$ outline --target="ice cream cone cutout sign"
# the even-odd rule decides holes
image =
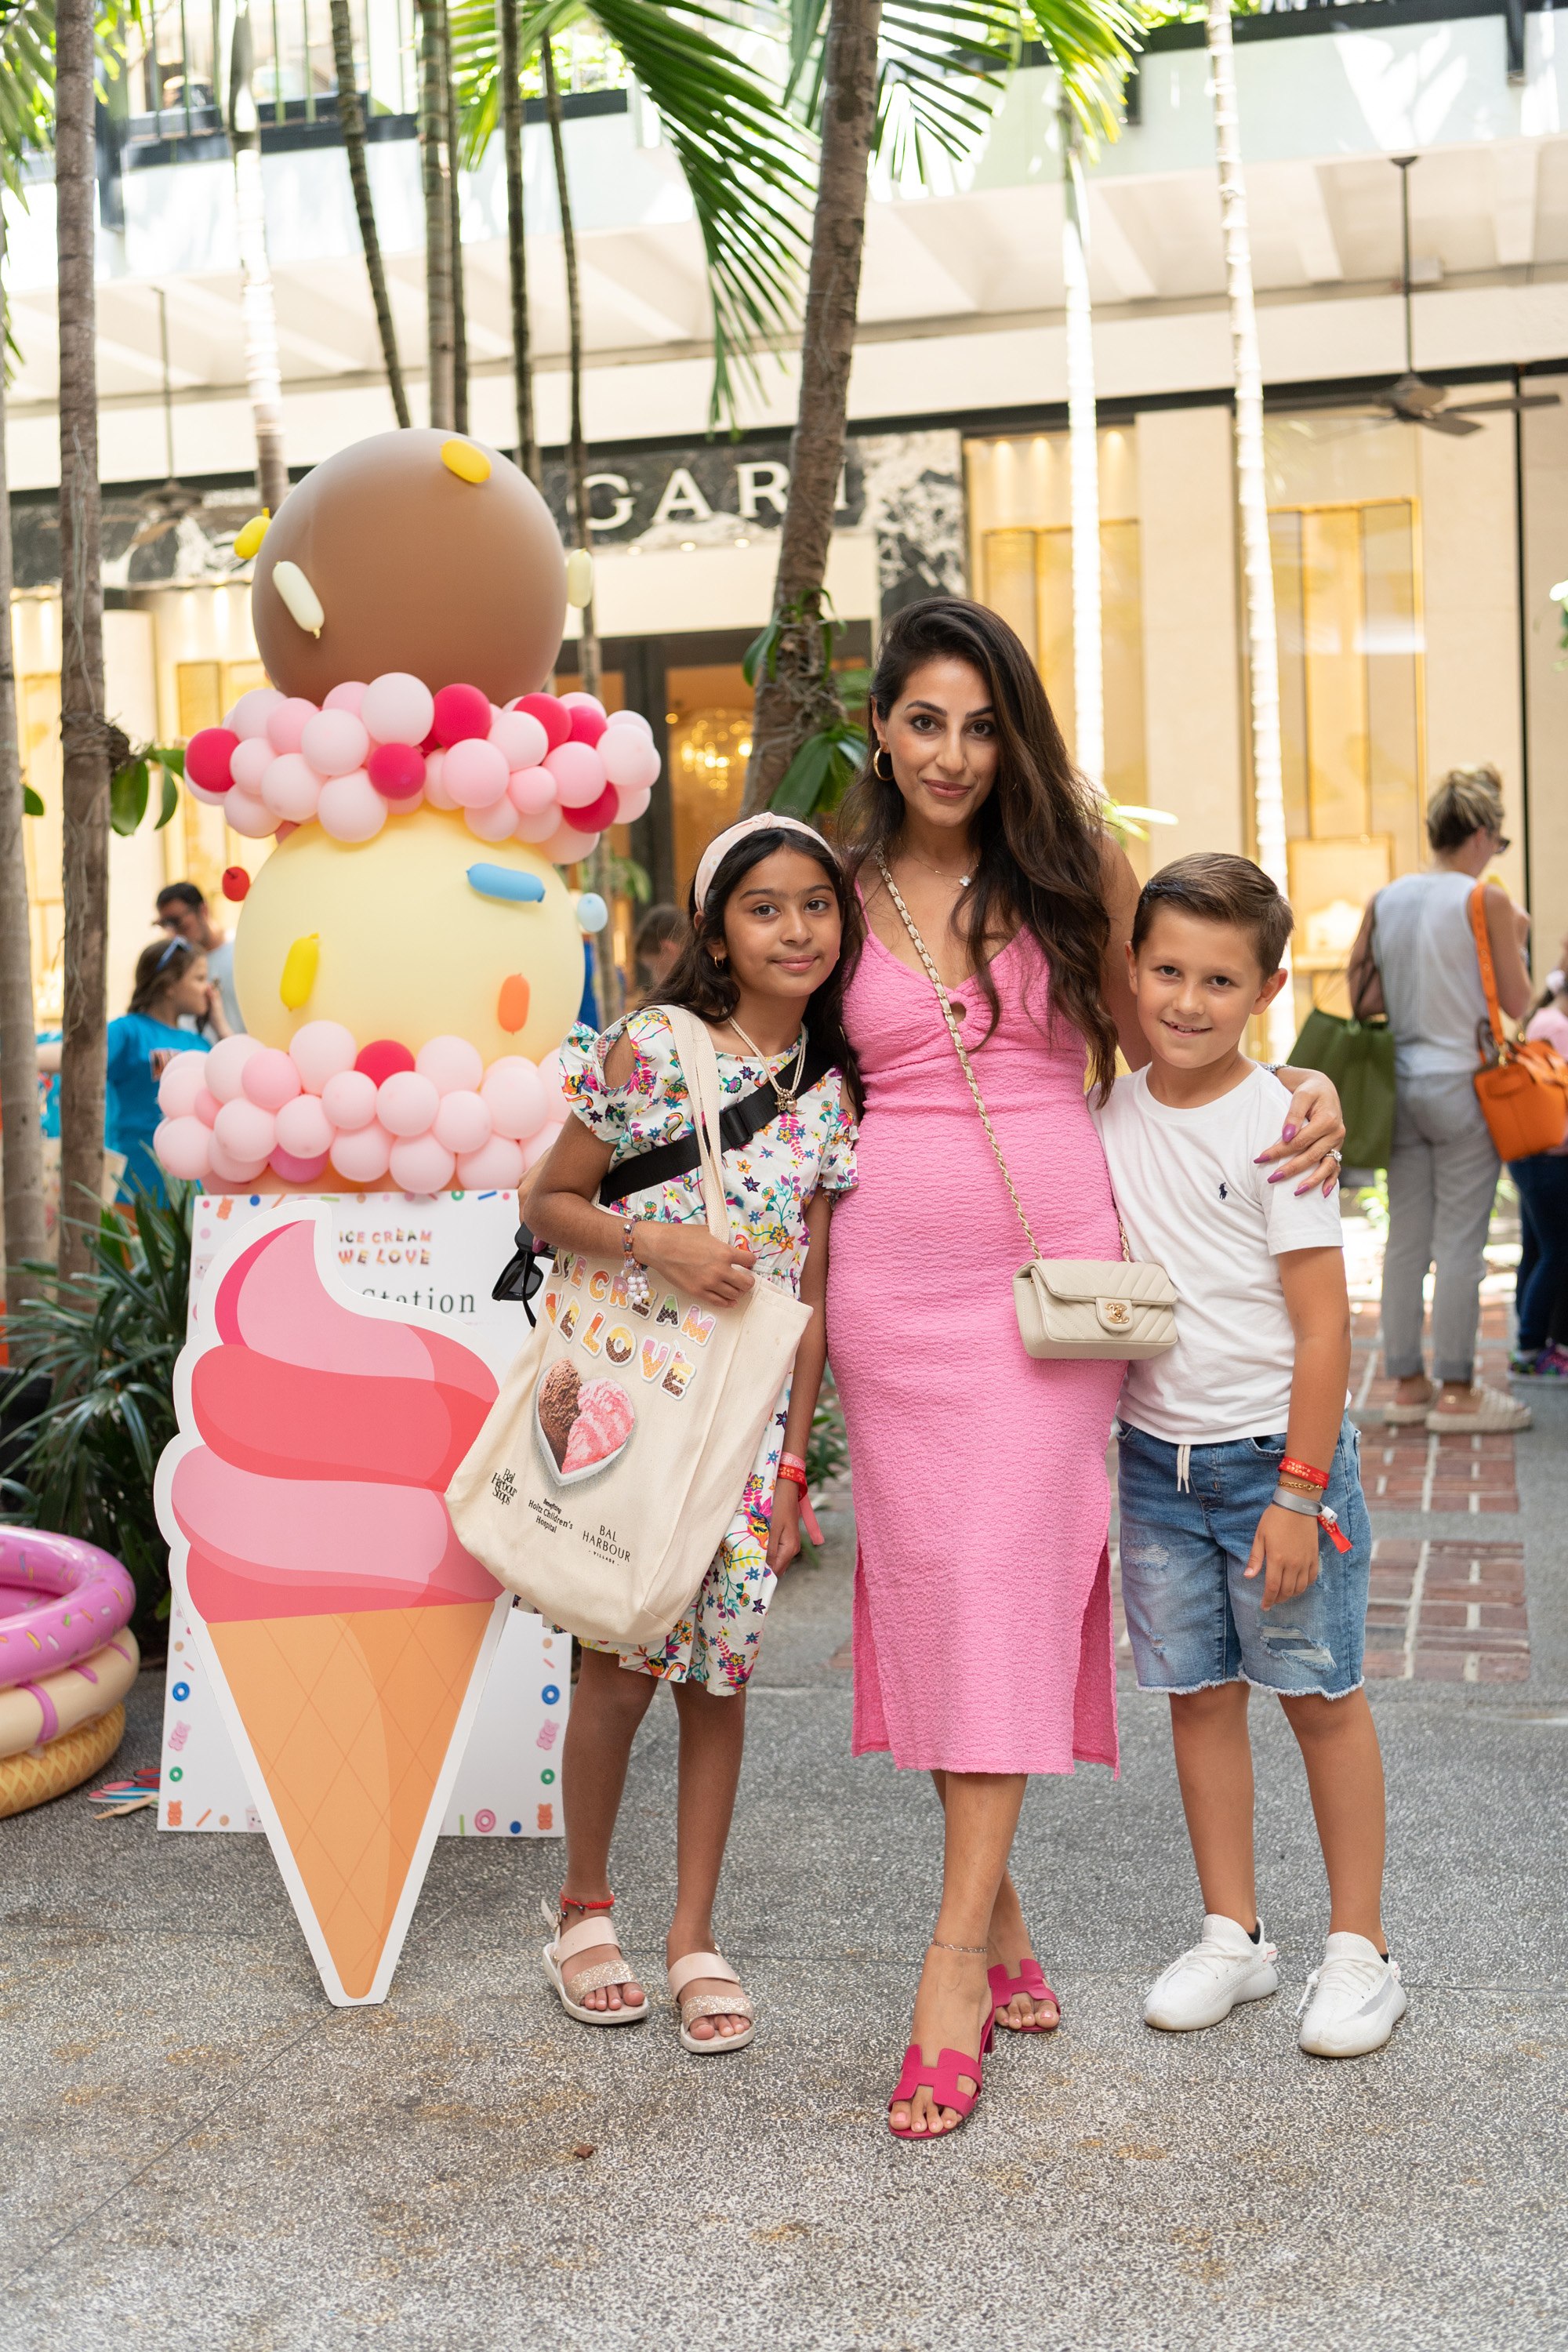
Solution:
[[[347,1293],[334,1276],[331,1213],[305,1201],[265,1224],[237,1227],[211,1271],[174,1380],[179,1431],[160,1463],[156,1497],[174,1580],[328,1997],[338,2006],[384,2000],[510,1601],[456,1538],[442,1496],[496,1397],[496,1381],[478,1355],[416,1313]]]

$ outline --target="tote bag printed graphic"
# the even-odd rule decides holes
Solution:
[[[562,1252],[542,1291],[538,1327],[447,1494],[458,1538],[495,1575],[548,1619],[582,1636],[628,1646],[660,1641],[689,1607],[737,1505],[811,1312],[784,1289],[760,1277],[737,1307],[710,1307],[662,1284],[634,1304],[624,1264]],[[722,1182],[710,1140],[720,1134],[717,1057],[706,1029],[689,1014],[669,1013],[699,1121],[703,1192],[710,1230],[721,1241],[731,1237]]]

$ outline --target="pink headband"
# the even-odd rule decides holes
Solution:
[[[738,841],[764,829],[787,828],[805,835],[818,850],[828,848],[824,837],[816,828],[790,815],[770,810],[743,819],[723,831],[709,845],[699,865],[693,887],[697,914],[701,915],[715,874],[722,859]]]

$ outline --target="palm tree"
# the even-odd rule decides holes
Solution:
[[[267,246],[259,119],[253,89],[254,43],[248,0],[237,0],[230,51],[228,129],[235,172],[237,233],[242,272],[242,308],[247,379],[256,430],[260,504],[275,515],[288,491],[275,304]]]
[[[533,406],[531,338],[527,281],[524,155],[525,103],[522,90],[518,0],[499,0],[501,117],[507,188],[509,273],[519,466],[537,486],[541,478]]]
[[[37,1289],[21,1267],[24,1261],[42,1259],[47,1242],[43,1160],[35,1049],[36,1014],[32,982],[30,925],[23,830],[26,799],[21,772],[11,615],[14,580],[5,462],[5,389],[4,358],[8,330],[4,291],[5,218],[0,205],[0,1126],[3,1129],[4,1234],[5,1270],[3,1286],[7,1315],[13,1317]],[[45,10],[23,5],[0,23],[0,188],[21,194],[20,164],[25,152],[47,146],[54,30]]]
[[[447,184],[448,174],[446,57],[447,49],[442,0],[419,0],[420,55],[419,137],[426,234],[426,317],[428,415],[431,425],[450,430],[456,423],[456,356],[453,296],[452,213]]]
[[[66,1281],[86,1273],[89,1260],[84,1220],[94,1217],[103,1183],[108,884],[110,763],[104,705],[100,533],[95,362],[95,282],[94,19],[92,0],[58,0],[56,29],[56,136],[60,467],[59,525],[62,609],[61,709],[65,995],[62,1055],[60,1276]]]
[[[368,175],[364,114],[357,84],[349,0],[331,0],[331,19],[336,76],[338,114],[347,158],[357,219],[387,379],[398,426],[407,428],[410,417]]]
[[[458,99],[452,73],[451,29],[448,0],[439,0],[445,117],[444,145],[449,226],[448,231],[452,299],[453,391],[453,427],[465,435],[468,429],[468,376],[461,217],[461,189],[458,134]]]
[[[1280,725],[1278,646],[1264,459],[1262,389],[1232,41],[1230,0],[1207,0],[1205,17],[1233,354],[1236,409],[1236,480],[1246,594],[1257,861],[1284,894],[1289,891]],[[1277,996],[1267,1015],[1268,1051],[1275,1059],[1287,1059],[1295,1032],[1292,991],[1288,987]]]
[[[1065,96],[1058,113],[1063,159],[1063,258],[1068,415],[1075,725],[1074,755],[1077,767],[1098,787],[1104,779],[1104,728],[1098,431],[1089,262],[1089,217],[1082,168],[1080,127]]]
[[[792,0],[791,85],[821,135],[821,156],[801,358],[801,384],[772,622],[753,648],[755,706],[744,805],[749,812],[769,805],[807,745],[837,747],[811,775],[845,778],[843,749],[853,738],[831,670],[824,585],[837,492],[846,446],[847,386],[858,306],[868,163],[873,152],[887,152],[896,172],[910,162],[922,170],[930,149],[964,153],[981,133],[1026,37],[1039,39],[1062,74],[1065,98],[1086,125],[1110,127],[1108,89],[1129,63],[1135,23],[1121,0]],[[791,790],[793,804],[808,808],[816,787],[805,778],[806,790]]]
[[[564,148],[562,109],[552,40],[547,35],[542,45],[542,61],[563,241],[567,299],[569,341],[570,405],[567,462],[573,534],[578,550],[589,551],[592,543],[582,409],[583,341],[577,250]],[[597,696],[601,680],[600,652],[591,589],[581,607],[579,666],[583,691]]]

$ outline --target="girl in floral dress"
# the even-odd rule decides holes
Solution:
[[[831,1199],[853,1187],[858,1082],[840,1024],[841,950],[858,940],[858,908],[829,845],[808,826],[770,814],[732,827],[710,846],[693,884],[690,940],[659,994],[705,1021],[717,1048],[726,1129],[741,1106],[742,1140],[725,1136],[721,1160],[733,1238],[722,1244],[708,1230],[697,1169],[668,1166],[695,1135],[688,1087],[663,1012],[651,1003],[600,1035],[579,1026],[560,1051],[573,1116],[530,1190],[527,1215],[536,1236],[553,1246],[604,1255],[622,1251],[690,1297],[731,1306],[760,1277],[785,1286],[815,1309],[735,1514],[689,1610],[659,1645],[625,1650],[586,1643],[562,1759],[567,1874],[544,1966],[570,2015],[594,2026],[631,2023],[647,2015],[647,1995],[625,1960],[610,1920],[609,1850],[633,1738],[659,1679],[671,1684],[680,1720],[677,1899],[666,1951],[683,2046],[700,2055],[737,2049],[752,2037],[752,2005],[713,1946],[711,1915],[741,1764],[745,1695],[775,1580],[798,1551],[806,1446],[826,1357],[823,1310]]]

